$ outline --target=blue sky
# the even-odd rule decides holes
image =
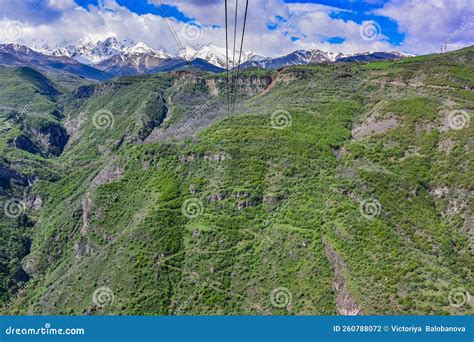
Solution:
[[[471,0],[434,0],[430,1],[412,0],[250,0],[248,22],[245,48],[266,55],[280,55],[298,49],[320,49],[328,51],[352,53],[356,52],[397,50],[418,54],[437,52],[444,43],[451,50],[474,44],[474,12]],[[162,46],[168,49],[176,48],[176,43],[169,31],[169,22],[173,26],[183,45],[200,45],[211,43],[221,47],[225,44],[224,25],[224,0],[20,0],[14,1],[0,0],[0,9],[4,19],[0,23],[4,27],[14,22],[23,27],[21,39],[26,45],[40,42],[52,44],[84,38],[96,40],[114,36],[142,41],[153,47]],[[233,14],[235,1],[229,0],[230,18]],[[244,1],[240,0],[239,17],[241,23]]]
[[[157,6],[151,3],[147,0],[117,0],[118,4],[125,7],[134,13],[141,15],[148,14],[152,14],[160,16],[168,17],[172,17],[179,21],[184,22],[188,22],[194,20],[182,13],[177,6],[173,6],[164,4],[160,6]],[[100,0],[75,0],[76,3],[86,9],[91,5],[94,6],[99,6]]]
[[[298,1],[290,0],[285,0],[284,3],[306,3],[321,4],[346,10],[351,12],[332,13],[331,17],[335,19],[341,19],[345,21],[354,21],[359,24],[366,20],[376,20],[383,28],[384,32],[387,36],[389,42],[395,46],[401,45],[405,37],[403,33],[399,32],[397,22],[386,17],[368,13],[377,8],[382,8],[384,3],[388,2],[388,0],[382,0],[369,3],[365,1],[321,0],[302,0]],[[179,10],[178,6],[165,5],[159,6],[153,5],[147,0],[117,0],[117,3],[127,8],[132,12],[140,15],[147,14],[153,14],[168,17],[172,17],[179,21],[186,23],[195,20],[196,18],[189,17],[184,13]],[[75,0],[76,3],[87,9],[89,5],[99,6],[99,0]],[[328,37],[329,41],[335,44],[340,44],[342,37]],[[267,27],[271,30],[276,30],[277,26],[272,22],[268,22]],[[299,40],[299,37],[294,36],[293,42]],[[219,26],[219,23],[214,24]]]

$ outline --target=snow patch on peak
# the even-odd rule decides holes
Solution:
[[[226,50],[225,48],[219,47],[212,44],[209,44],[197,47],[192,47],[188,46],[184,48],[179,52],[178,56],[185,59],[189,61],[199,58],[204,60],[214,65],[224,69],[227,67]],[[243,63],[247,61],[252,60],[258,61],[265,60],[267,57],[256,54],[257,53],[243,51],[240,62]],[[234,51],[229,49],[228,51],[229,69],[237,66],[239,59],[239,50],[235,52],[235,62],[234,59]]]
[[[139,54],[154,53],[155,51],[151,48],[145,44],[141,42],[139,42],[132,46],[124,49],[124,53],[129,54]]]
[[[197,53],[197,50],[189,46],[186,46],[178,52],[178,56],[188,61],[191,61]]]

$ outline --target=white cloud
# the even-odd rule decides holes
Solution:
[[[224,4],[222,0],[162,0],[164,4],[175,6],[188,17],[196,20],[201,26],[202,33],[191,37],[186,35],[186,24],[174,19],[168,19],[152,14],[138,15],[121,6],[114,0],[103,0],[100,7],[90,5],[87,10],[75,4],[73,0],[23,0],[2,4],[5,16],[0,25],[5,26],[6,22],[17,21],[22,22],[23,30],[18,42],[30,45],[37,43],[55,44],[87,37],[93,40],[105,39],[110,36],[126,37],[143,42],[153,47],[162,46],[174,53],[179,47],[170,31],[170,23],[182,45],[198,45],[211,43],[221,47],[225,45],[224,14]],[[389,50],[397,48],[390,45],[383,31],[373,39],[364,39],[360,33],[361,25],[354,21],[331,18],[331,13],[345,11],[341,9],[318,4],[306,4],[286,3],[282,0],[251,0],[249,4],[249,12],[244,49],[270,56],[281,55],[299,49],[317,48],[328,51],[353,53],[364,51]],[[441,42],[446,40],[461,24],[463,16],[468,16],[473,13],[469,6],[470,0],[435,0],[428,2],[409,0],[393,0],[382,8],[375,11],[376,14],[390,17],[399,23],[400,30],[407,34],[407,40],[400,49],[409,52],[430,52],[437,51]],[[472,25],[450,39],[451,47],[460,47],[472,44]],[[233,35],[233,2],[229,2],[229,17],[230,29],[229,36]],[[327,39],[332,37],[342,37],[345,41],[341,44],[329,44]],[[245,1],[240,1],[239,14],[239,22],[242,23]],[[276,30],[269,30],[266,26],[270,23],[276,24]],[[239,24],[238,37],[243,28]],[[296,42],[292,42],[292,37],[300,38]],[[6,40],[1,31],[0,39]],[[280,21],[276,15],[285,19]],[[148,0],[153,3],[160,0]]]
[[[386,16],[393,19],[398,22],[401,31],[406,33],[407,37],[402,46],[406,50],[413,53],[422,53],[439,52],[442,44],[447,43],[448,50],[453,50],[474,44],[474,4],[472,0],[433,0],[429,1],[407,0],[392,0],[380,9],[374,11],[375,14]],[[462,24],[467,22],[467,26]]]
[[[281,0],[254,0],[250,2],[245,43],[246,49],[262,54],[272,56],[285,54],[298,49],[305,49],[318,48],[324,50],[336,52],[348,52],[352,53],[370,50],[380,50],[395,49],[386,41],[386,36],[380,35],[375,41],[366,41],[362,39],[359,32],[360,25],[352,21],[345,22],[341,19],[334,19],[329,15],[333,12],[347,12],[347,10],[319,4],[301,3],[285,3]],[[193,0],[162,0],[165,4],[177,6],[182,12],[206,25],[217,23],[223,27],[224,8],[223,1],[215,0],[211,1]],[[225,44],[224,33],[214,38],[204,35],[204,39],[211,40],[215,44],[221,46]],[[324,40],[331,37],[344,37],[345,43],[336,45],[330,44]],[[268,30],[267,23],[278,23],[277,30]],[[244,10],[244,1],[240,1],[239,15],[242,15]],[[285,18],[286,23],[277,20],[276,15]],[[229,4],[229,12],[233,14],[234,8]],[[298,42],[292,42],[291,37],[299,38]],[[229,14],[229,22],[232,23],[232,16]]]
[[[53,9],[60,10],[64,10],[62,11],[76,7],[74,0],[48,0],[48,7]]]
[[[350,10],[347,10],[331,6],[321,5],[323,4],[309,3],[287,3],[288,8],[293,12],[312,12],[319,11],[328,13],[329,12],[350,12]]]

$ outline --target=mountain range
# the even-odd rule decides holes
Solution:
[[[82,39],[74,43],[70,42],[51,47],[47,45],[32,47],[45,55],[68,57],[72,58],[81,63],[93,66],[104,71],[116,70],[123,66],[130,66],[140,73],[153,70],[156,66],[169,63],[163,61],[181,59],[188,62],[200,59],[220,69],[227,69],[225,49],[211,44],[195,47],[188,46],[184,47],[175,54],[169,52],[161,46],[154,49],[141,42],[136,42],[128,38],[122,39],[110,37],[102,41],[93,42],[87,39]],[[243,51],[240,57],[241,69],[257,68],[268,69],[274,69],[286,66],[351,61],[368,61],[380,59],[398,59],[413,56],[398,51],[382,52],[366,52],[354,54],[348,54],[328,52],[316,50],[298,50],[284,56],[272,57],[266,57],[250,51]],[[229,50],[229,69],[238,66],[239,57]]]
[[[272,57],[266,57],[250,51],[243,51],[241,57],[231,51],[228,52],[229,61],[227,65],[226,49],[210,44],[198,47],[187,46],[174,54],[162,47],[152,48],[142,42],[136,42],[130,39],[120,39],[113,36],[101,41],[94,42],[89,39],[82,39],[76,42],[67,42],[54,46],[50,46],[46,44],[32,46],[31,50],[46,56],[45,58],[65,58],[64,61],[72,62],[72,60],[98,70],[111,76],[146,74],[175,70],[187,67],[197,68],[204,71],[221,72],[228,68],[235,68],[240,63],[241,70],[250,69],[276,69],[296,65],[305,65],[325,63],[363,61],[384,60],[394,60],[412,56],[397,51],[383,52],[367,52],[355,54],[348,54],[328,52],[317,50],[298,50],[284,56]]]
[[[105,72],[91,66],[83,64],[70,57],[57,55],[47,55],[34,50],[23,45],[15,44],[0,44],[0,65],[23,67],[32,67],[42,71],[59,71],[90,79],[99,80],[105,80],[111,78],[111,75]]]

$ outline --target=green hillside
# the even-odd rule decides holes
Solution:
[[[4,314],[243,315],[277,315],[394,314],[461,315],[474,313],[474,288],[473,171],[474,47],[451,53],[375,63],[345,63],[289,68],[277,71],[244,73],[237,85],[235,112],[227,112],[224,76],[186,72],[121,78],[101,84],[82,84],[77,80],[51,79],[33,70],[1,69],[0,94],[1,115],[0,204],[16,199],[20,214],[0,216],[0,299]],[[28,139],[31,149],[14,143],[20,135]],[[33,98],[32,110],[21,111]]]

